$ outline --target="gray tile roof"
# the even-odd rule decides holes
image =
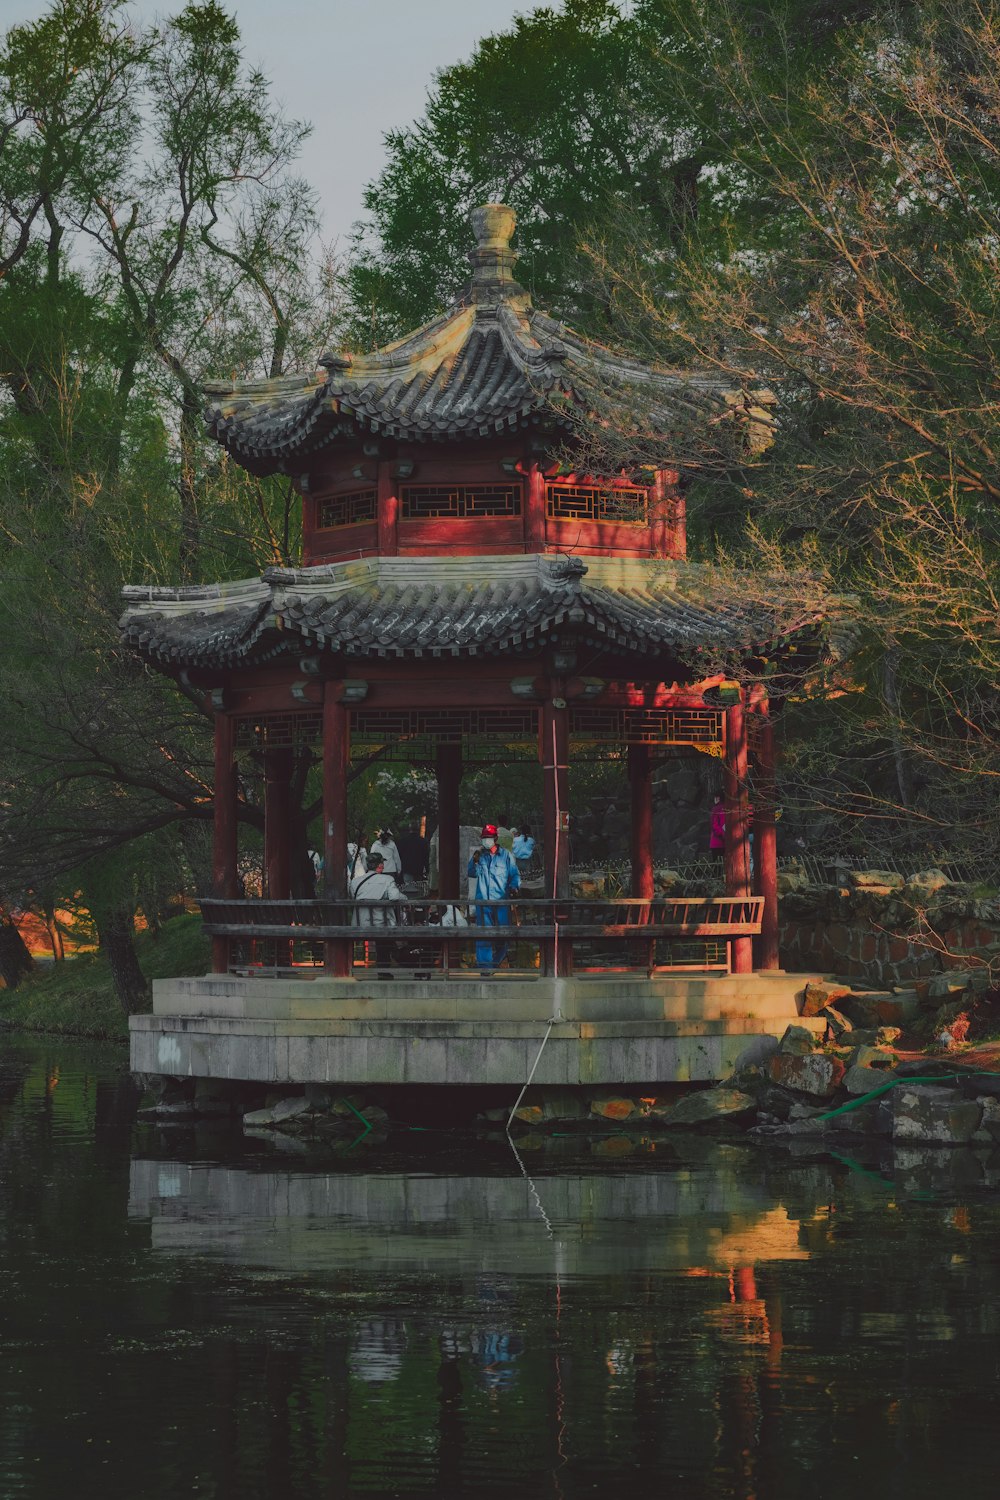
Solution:
[[[780,603],[741,600],[695,565],[644,559],[587,559],[518,555],[485,559],[441,557],[371,558],[299,569],[271,569],[260,579],[179,589],[132,586],[123,591],[128,605],[120,623],[123,639],[150,662],[167,669],[250,665],[292,652],[331,652],[349,659],[523,657],[558,635],[643,660],[699,658],[706,666],[734,653],[749,657],[799,633],[814,635],[821,609],[804,608],[792,621]]]
[[[238,462],[257,473],[305,471],[316,453],[339,441],[356,442],[360,434],[382,435],[405,440],[444,441],[493,435],[528,426],[557,431],[567,425],[573,409],[601,410],[613,394],[651,409],[653,426],[668,434],[683,409],[724,401],[729,388],[716,376],[655,370],[586,340],[530,305],[530,299],[511,275],[514,256],[508,241],[515,221],[511,210],[490,204],[473,215],[479,238],[470,283],[452,309],[397,342],[369,355],[325,355],[314,374],[253,383],[216,383],[206,386],[208,429]]]

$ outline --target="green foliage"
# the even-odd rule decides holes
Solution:
[[[133,27],[120,0],[54,0],[39,22],[9,30],[0,49],[0,589],[5,648],[0,664],[0,902],[63,904],[79,892],[97,914],[159,906],[165,881],[189,889],[203,863],[196,832],[211,816],[211,725],[196,694],[192,701],[121,649],[116,630],[122,585],[245,576],[298,557],[300,521],[289,482],[254,478],[226,462],[203,432],[201,382],[210,375],[276,376],[315,356],[333,317],[334,282],[317,246],[314,196],[291,170],[305,127],[285,119],[270,99],[266,79],[243,65],[236,22],[213,0],[193,0],[159,25]]]
[[[642,118],[648,53],[637,26],[606,0],[569,0],[559,11],[544,7],[515,20],[510,31],[484,38],[469,61],[442,70],[430,95],[425,117],[412,128],[386,136],[387,166],[364,195],[368,217],[359,227],[347,278],[353,317],[350,336],[363,347],[399,335],[439,310],[465,280],[469,210],[485,201],[505,201],[519,211],[519,278],[544,306],[586,319],[599,312],[580,272],[579,242],[582,228],[627,202],[630,212],[659,223],[681,172],[663,135],[649,132]]]
[[[0,990],[0,1027],[19,1030],[59,1033],[120,1040],[127,1039],[127,1023],[105,959],[99,952],[77,955],[57,964],[38,964],[33,974],[13,994]],[[182,915],[165,922],[158,935],[139,933],[135,942],[140,964],[147,979],[203,974],[210,968],[210,946],[197,915]]]

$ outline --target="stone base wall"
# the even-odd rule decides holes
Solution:
[[[779,877],[780,946],[782,965],[788,971],[819,969],[845,979],[860,980],[877,987],[908,983],[953,969],[967,969],[971,965],[993,965],[1000,983],[1000,901],[994,897],[983,900],[968,888],[950,884],[943,877],[921,884],[882,872],[850,872],[843,887],[812,886],[793,874]]]

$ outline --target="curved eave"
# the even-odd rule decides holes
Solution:
[[[301,472],[319,452],[369,436],[443,444],[498,435],[525,427],[561,433],[572,425],[574,413],[639,401],[666,434],[681,413],[723,398],[724,386],[716,378],[653,370],[587,340],[513,299],[470,309],[461,306],[374,355],[353,357],[327,356],[316,375],[248,385],[206,387],[211,400],[205,414],[210,432],[239,463],[256,473]]]
[[[780,630],[770,611],[750,611],[697,594],[698,570],[658,565],[605,569],[595,560],[593,584],[584,584],[579,569],[567,571],[557,559],[517,557],[491,560],[491,577],[485,582],[453,559],[392,560],[301,570],[272,570],[262,580],[204,591],[128,591],[130,606],[121,619],[122,639],[147,660],[170,672],[193,667],[248,668],[303,649],[355,660],[481,659],[525,656],[559,638],[642,660],[740,657],[746,661],[795,653],[795,639],[816,638],[822,622],[815,612]]]

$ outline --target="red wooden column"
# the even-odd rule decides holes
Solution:
[[[440,743],[436,749],[436,772],[438,807],[438,895],[455,901],[464,894],[465,867],[459,848],[459,793],[463,769],[462,760],[462,748],[460,744]]]
[[[266,895],[273,900],[289,899],[290,893],[290,784],[292,768],[292,750],[283,748],[266,750],[264,758],[265,792],[265,841],[264,856]]]
[[[631,839],[631,893],[633,897],[651,900],[654,894],[653,829],[653,787],[651,751],[649,745],[636,743],[628,745],[628,771],[630,787]],[[655,942],[650,942],[641,948],[642,959],[650,970],[656,965]]]
[[[377,470],[377,508],[379,553],[383,556],[394,556],[398,554],[398,529],[399,503],[397,482],[393,476],[391,462],[380,459]]]
[[[569,830],[568,789],[568,717],[565,699],[557,696],[544,703],[540,716],[540,756],[543,769],[543,831],[546,875],[545,896],[557,901],[567,900],[570,893],[568,834]],[[561,938],[548,945],[545,956],[546,972],[555,976],[572,972],[571,944]]]
[[[329,898],[342,901],[347,897],[347,783],[350,747],[349,711],[341,698],[342,689],[339,683],[327,681],[324,688],[323,715],[323,757],[322,772],[324,893]],[[335,938],[324,942],[324,967],[334,977],[345,977],[351,974],[353,946],[351,938]],[[341,907],[335,919],[338,925],[347,919],[347,908]]]
[[[672,501],[672,517],[671,521],[672,539],[672,556],[677,560],[685,560],[687,556],[686,511],[686,498],[680,484],[680,476],[674,471],[668,471],[667,476],[668,491]]]
[[[679,477],[676,471],[659,469],[654,472],[651,500],[651,535],[652,551],[655,556],[681,560],[685,559],[687,550],[686,537],[686,502],[679,485]]]
[[[776,761],[774,726],[769,713],[770,705],[765,691],[757,690],[751,701],[752,711],[758,716],[757,751],[757,787],[753,810],[754,848],[754,892],[764,897],[761,934],[756,941],[756,968],[765,970],[780,969],[777,876],[776,797],[775,773]]]
[[[228,714],[216,713],[214,724],[213,870],[212,895],[232,900],[240,895],[238,860],[237,781],[235,754],[235,720]],[[212,972],[225,973],[229,966],[229,938],[215,936],[212,941]]]
[[[740,701],[726,709],[726,752],[723,780],[723,787],[726,817],[724,860],[726,894],[733,896],[750,895],[748,836],[750,824],[747,778],[747,749],[745,711],[741,692]],[[753,970],[752,938],[732,938],[732,969],[738,973],[749,973]]]
[[[653,835],[653,792],[652,759],[649,745],[636,743],[628,745],[628,769],[631,797],[631,893],[633,897],[651,900],[654,893]]]
[[[524,533],[526,554],[535,554],[544,552],[546,539],[546,514],[545,477],[538,463],[533,461],[528,468],[525,495]]]

